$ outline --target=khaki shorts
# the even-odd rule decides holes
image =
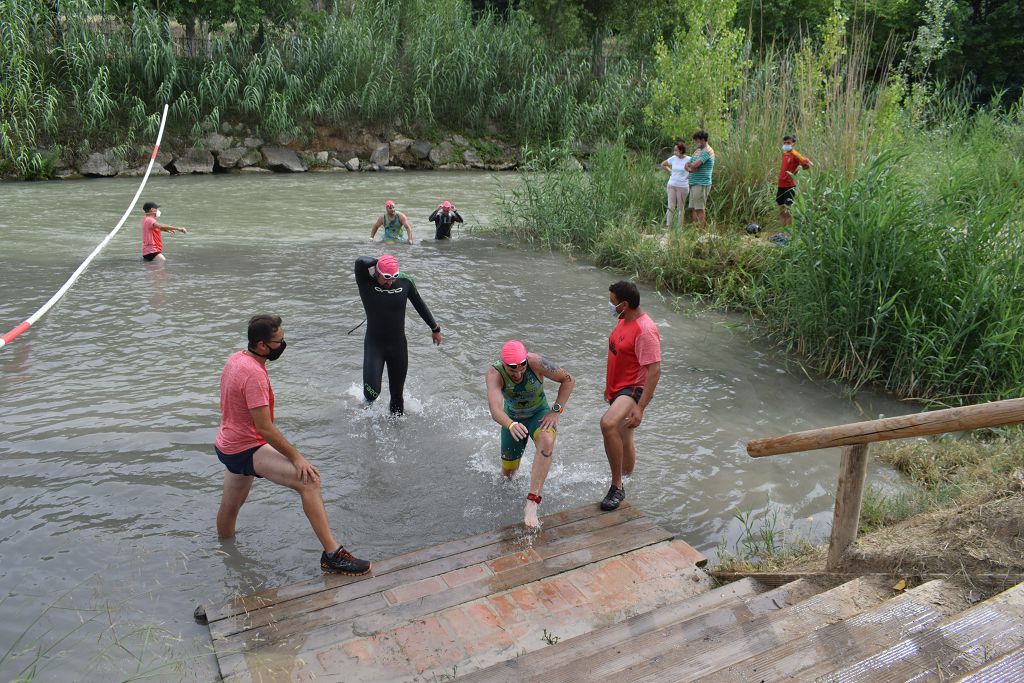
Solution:
[[[711,186],[696,185],[691,185],[689,195],[689,209],[704,210],[706,205],[707,198],[711,188]]]

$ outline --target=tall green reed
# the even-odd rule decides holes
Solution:
[[[1024,169],[1013,150],[1021,142],[1021,130],[1004,115],[982,112],[952,132],[907,134],[903,146],[877,155],[848,181],[842,176],[818,174],[798,200],[793,243],[787,251],[785,267],[768,274],[766,287],[773,297],[763,309],[765,323],[824,372],[859,385],[874,381],[899,395],[946,404],[970,403],[1020,395],[1024,387],[1024,292],[1019,283],[1024,270],[1024,223],[1020,222]]]
[[[650,134],[639,113],[645,88],[640,65],[624,58],[612,63],[601,81],[591,77],[588,51],[568,52],[548,49],[528,14],[513,11],[506,20],[487,13],[474,15],[465,0],[411,0],[401,3],[378,0],[350,4],[297,29],[269,26],[260,45],[241,26],[229,26],[211,36],[208,53],[188,57],[175,52],[172,25],[167,18],[140,5],[118,16],[107,15],[100,0],[69,0],[62,5],[58,32],[43,18],[50,12],[46,0],[0,0],[5,38],[0,54],[10,66],[0,77],[4,125],[0,129],[0,172],[20,172],[15,160],[53,143],[74,151],[80,141],[129,146],[153,127],[152,119],[140,115],[140,110],[158,111],[163,102],[171,103],[171,131],[197,138],[225,119],[245,122],[266,138],[308,136],[316,125],[365,125],[404,129],[427,137],[443,130],[499,135],[519,142],[614,135],[623,130],[637,141]]]

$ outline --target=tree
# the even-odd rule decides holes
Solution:
[[[289,23],[299,17],[308,4],[305,0],[146,0],[142,4],[176,20],[184,28],[187,50],[194,55],[194,43],[197,30],[200,24],[204,24],[207,30],[214,30],[229,22],[235,22],[239,28],[258,26],[262,31],[264,22],[268,20],[277,24]],[[130,11],[136,0],[119,0],[118,4],[123,10]]]
[[[646,119],[671,137],[679,137],[698,128],[708,131],[714,138],[727,139],[730,129],[730,111],[735,102],[735,92],[749,63],[743,56],[744,30],[732,27],[737,0],[680,0],[678,10],[686,19],[688,24],[676,30],[671,47],[659,39],[655,49],[655,76],[652,82],[652,98],[645,110]]]

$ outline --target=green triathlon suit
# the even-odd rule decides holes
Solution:
[[[503,380],[502,391],[504,398],[504,410],[513,421],[521,423],[527,428],[532,438],[536,440],[540,427],[540,421],[550,410],[543,387],[543,381],[528,366],[521,381],[517,385],[512,381],[502,362],[492,364]],[[501,457],[504,469],[512,469],[517,467],[526,446],[526,440],[519,441],[514,438],[506,425],[501,429]]]
[[[404,231],[404,227],[401,222],[397,211],[395,217],[390,220],[385,213],[384,218],[383,226],[384,232],[384,241],[405,241]]]

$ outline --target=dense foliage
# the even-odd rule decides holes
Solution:
[[[283,135],[300,139],[316,125],[396,126],[425,136],[439,130],[498,134],[516,141],[589,137],[604,131],[631,131],[640,144],[647,129],[642,113],[646,87],[639,64],[623,59],[606,65],[602,79],[592,78],[588,50],[548,50],[531,16],[517,11],[504,18],[488,12],[475,15],[464,0],[367,0],[341,12],[309,14],[299,31],[286,27],[247,32],[241,24],[212,33],[197,52],[191,41],[181,50],[181,33],[163,16],[141,5],[111,16],[89,0],[63,2],[59,19],[45,11],[46,0],[0,0],[4,36],[0,56],[6,65],[0,89],[0,171],[28,177],[45,175],[54,155],[76,155],[107,142],[123,151],[137,139],[152,136],[161,103],[170,102],[174,128],[197,137],[225,121],[248,123],[268,140]]]
[[[666,145],[658,155],[639,155],[619,141],[596,153],[587,174],[559,162],[566,150],[537,154],[507,212],[508,226],[517,236],[584,253],[659,286],[757,314],[761,329],[808,360],[813,369],[853,384],[877,383],[896,394],[948,405],[1019,396],[1024,390],[1024,289],[1020,284],[1024,260],[1024,108],[1020,101],[975,107],[965,89],[949,91],[915,78],[901,64],[867,64],[868,38],[846,36],[837,23],[817,43],[770,54],[755,63],[739,88],[728,140],[711,139],[717,158],[708,229],[687,228],[681,235],[663,233],[665,175],[655,165],[670,153]],[[801,174],[795,220],[783,248],[762,238],[778,231],[773,201],[783,132],[797,132],[800,150],[815,160],[816,167]],[[743,226],[756,222],[764,228],[760,239],[746,236]],[[869,81],[869,73],[887,73],[885,80]]]

